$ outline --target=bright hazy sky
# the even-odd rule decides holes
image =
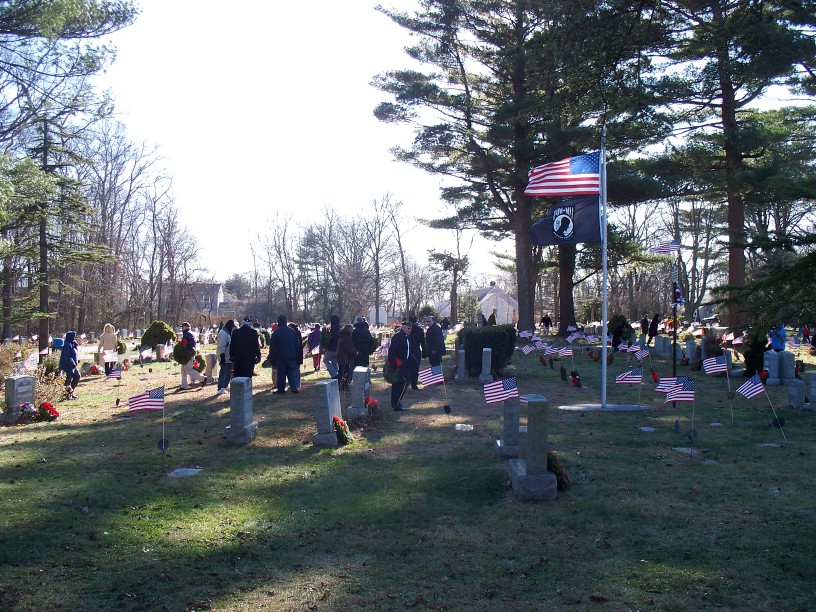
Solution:
[[[253,270],[249,242],[285,211],[293,211],[295,222],[306,225],[317,220],[326,205],[346,216],[362,214],[371,203],[390,192],[411,216],[430,218],[439,215],[438,179],[392,160],[389,147],[410,144],[413,133],[407,128],[382,124],[373,117],[373,108],[388,97],[368,84],[377,73],[412,65],[402,49],[410,42],[410,36],[373,8],[377,0],[314,0],[308,3],[242,0],[226,3],[209,0],[138,0],[142,10],[136,24],[110,37],[118,52],[117,60],[108,70],[102,85],[112,90],[120,116],[135,141],[158,145],[167,170],[173,177],[173,193],[185,224],[198,237],[202,262],[218,280]],[[411,257],[424,262],[428,248],[454,251],[453,234],[421,227],[409,233]],[[494,271],[488,251],[496,245],[479,241],[471,253],[474,276]],[[413,0],[393,0],[382,4],[411,11]]]

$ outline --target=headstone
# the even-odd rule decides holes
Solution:
[[[548,437],[547,430],[547,421],[548,401],[546,397],[534,394],[526,395],[528,411],[528,419],[527,434],[525,446],[525,459],[510,459],[509,464],[510,477],[514,493],[522,500],[555,500],[557,488],[557,480],[555,475],[547,470]]]
[[[256,438],[258,430],[258,423],[253,421],[252,392],[252,377],[235,377],[230,384],[230,424],[226,429],[227,441],[237,444],[247,444]]]
[[[154,347],[154,351],[156,355],[156,360],[161,360],[165,359],[165,357],[166,345],[162,344],[158,344]]]
[[[690,365],[694,364],[699,360],[698,351],[698,347],[694,339],[691,338],[686,341],[685,346],[686,357],[687,357]]]
[[[655,337],[654,352],[655,356],[660,357],[664,357],[668,356],[667,344],[668,338],[665,336],[660,335]]]
[[[19,406],[27,401],[33,405],[34,401],[34,395],[35,377],[26,375],[18,375],[5,378],[5,398],[6,402],[5,417],[5,423],[8,425],[16,424],[19,414]]]
[[[91,374],[92,364],[89,362],[82,362],[80,367],[82,375],[83,376],[87,376]]]
[[[787,384],[788,405],[794,409],[800,410],[805,408],[805,384],[803,380],[798,379],[788,380]]]
[[[780,385],[779,366],[779,353],[773,350],[764,351],[763,362],[763,369],[768,371],[768,377],[765,384],[768,386],[776,386]]]
[[[780,384],[785,385],[796,379],[795,364],[796,358],[793,352],[787,351],[783,351],[779,353],[779,372]]]
[[[816,374],[812,374],[809,376],[810,390],[808,398],[811,401],[809,402],[811,407],[816,407]]]
[[[353,372],[351,395],[351,405],[347,407],[340,406],[343,413],[342,418],[347,421],[354,418],[367,414],[368,410],[364,400],[370,395],[371,380],[370,375],[370,368],[365,366],[356,366]]]
[[[94,363],[98,366],[104,366],[105,357],[103,352],[97,352],[95,353],[94,354]]]
[[[204,374],[207,378],[207,382],[212,382],[214,379],[213,373],[217,363],[218,363],[218,359],[215,353],[204,353],[205,367]]]
[[[641,346],[645,346],[646,344],[647,339],[647,335],[643,333],[642,332],[639,336],[639,343]]]
[[[481,371],[479,378],[480,382],[489,382],[493,380],[491,372],[492,360],[492,348],[487,347],[483,349]]]
[[[128,330],[125,328],[121,328],[120,331],[120,338],[124,340],[126,340],[128,337]]]
[[[465,362],[465,350],[460,348],[457,352],[457,370],[455,378],[456,381],[464,381],[468,378]]]
[[[516,398],[510,398],[504,401],[502,421],[501,439],[496,440],[496,449],[499,456],[507,458],[515,457],[519,457],[519,440],[520,436],[519,429],[519,400]]]
[[[315,410],[315,415],[317,427],[317,434],[312,437],[313,444],[317,446],[338,446],[339,442],[334,429],[334,416],[342,418],[341,411],[339,387],[337,379],[320,380],[317,384],[319,402]]]
[[[138,339],[142,337],[142,330],[138,329],[136,329],[135,332],[135,338]]]

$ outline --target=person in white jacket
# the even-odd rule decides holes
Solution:
[[[110,359],[111,350],[115,355],[118,348],[118,337],[112,324],[108,323],[104,325],[103,332],[100,336],[99,341],[98,351],[107,354],[104,359],[104,368],[106,376],[110,374],[119,358]]]
[[[230,356],[230,345],[232,333],[235,327],[235,320],[229,319],[218,333],[217,342],[217,352],[219,361],[218,394],[223,394],[227,393],[229,383],[232,377],[232,369],[233,365]]]

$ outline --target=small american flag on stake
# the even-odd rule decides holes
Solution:
[[[630,353],[636,353],[641,350],[640,346],[636,344],[633,344],[626,350]]]
[[[704,360],[702,365],[705,373],[709,375],[719,373],[727,372],[726,356],[722,355],[720,356],[711,357]]]
[[[764,390],[764,387],[758,374],[754,374],[751,378],[738,388],[737,388],[736,392],[741,394],[749,399],[761,394]]]
[[[640,367],[623,373],[616,376],[615,383],[618,384],[640,384],[642,381],[642,377],[643,369],[644,368]]]
[[[638,351],[635,355],[635,356],[638,360],[642,360],[647,357],[649,356],[649,352],[648,348],[642,348],[644,349]]]
[[[164,386],[147,391],[145,391],[128,399],[129,411],[148,410],[164,410]]]
[[[527,344],[521,348],[521,352],[525,355],[528,355],[535,350],[534,346],[530,344]]]
[[[668,393],[669,390],[678,383],[678,379],[686,378],[688,377],[661,377],[658,382],[658,384],[655,391],[661,393]]]
[[[122,376],[122,372],[120,368],[115,368],[117,369],[114,369],[107,375],[105,380],[116,379],[117,379],[121,380]]]
[[[694,402],[695,382],[688,377],[678,377],[678,384],[677,384],[670,389],[666,395],[666,399],[664,403],[677,402]]]
[[[519,397],[516,379],[515,377],[509,377],[504,379],[485,384],[484,391],[485,400],[487,404],[503,401],[511,397]]]
[[[564,357],[569,356],[573,356],[572,346],[566,346],[558,350],[558,355]]]
[[[418,380],[425,386],[443,383],[443,371],[441,365],[435,365],[418,372]]]

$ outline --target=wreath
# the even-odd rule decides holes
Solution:
[[[185,365],[192,359],[196,357],[196,353],[194,349],[188,347],[180,341],[173,346],[172,357],[175,362],[181,365]]]
[[[347,423],[339,417],[334,416],[333,419],[334,430],[337,436],[340,445],[347,445],[353,442],[353,438]]]
[[[547,469],[555,475],[557,480],[557,489],[563,491],[569,490],[571,482],[565,470],[552,451],[548,450],[547,455]]]

